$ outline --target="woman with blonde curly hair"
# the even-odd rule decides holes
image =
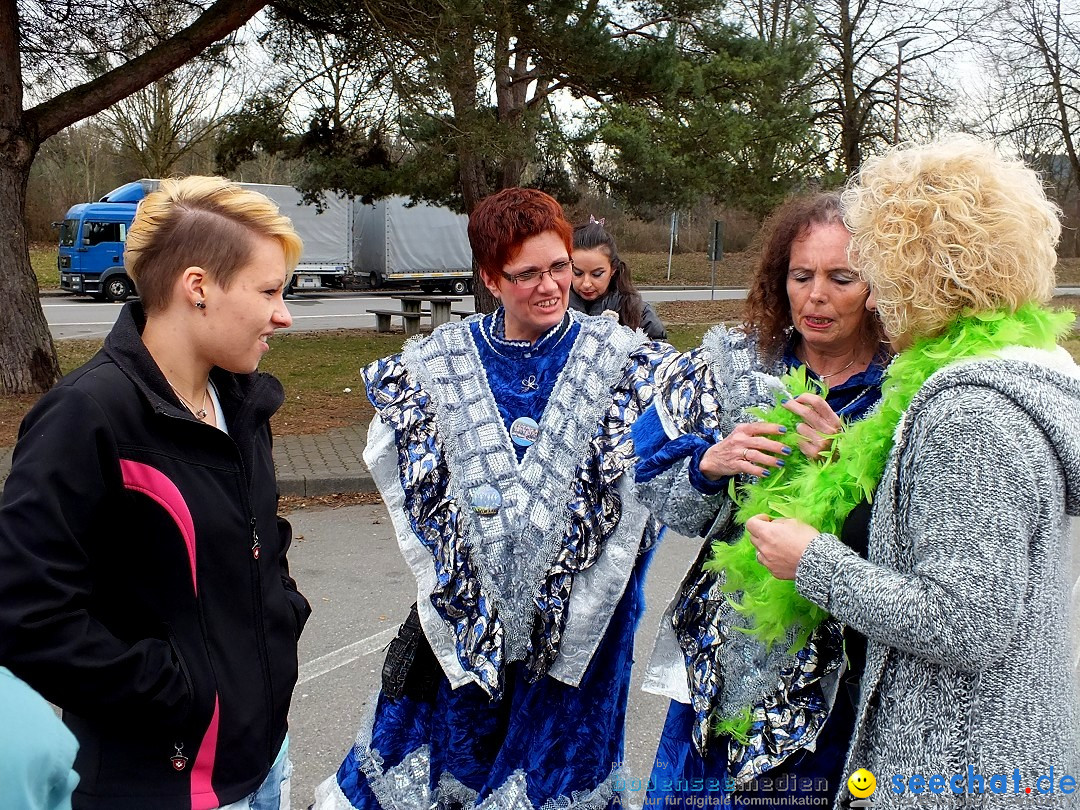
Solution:
[[[898,354],[888,370],[878,411],[837,438],[835,463],[822,468],[789,466],[790,487],[816,496],[792,507],[781,499],[746,523],[758,559],[779,579],[792,581],[801,597],[868,637],[868,648],[856,726],[845,771],[865,768],[876,776],[875,808],[909,806],[923,791],[934,808],[990,805],[1007,800],[989,794],[1046,794],[1040,806],[1073,806],[1080,763],[1080,707],[1069,651],[1069,517],[1080,514],[1080,370],[1056,341],[1074,318],[1044,308],[1053,290],[1059,215],[1033,171],[971,137],[955,137],[925,145],[904,145],[866,163],[843,197],[854,265],[873,289],[867,306],[875,307]],[[853,552],[836,537],[836,519],[864,499],[872,502],[866,560]],[[865,798],[870,788],[857,780],[851,793]]]

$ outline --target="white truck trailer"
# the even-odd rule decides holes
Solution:
[[[344,287],[352,269],[352,252],[354,241],[354,201],[327,192],[320,207],[304,203],[301,192],[291,186],[281,185],[241,183],[242,187],[263,193],[277,204],[281,213],[290,218],[304,245],[300,261],[291,280],[288,292]]]
[[[407,197],[395,196],[376,201],[373,205],[354,204],[353,225],[353,271],[372,288],[393,285],[418,285],[427,292],[442,291],[463,295],[470,291],[472,280],[472,255],[467,236],[467,216],[455,213],[447,208],[421,203],[411,206]]]

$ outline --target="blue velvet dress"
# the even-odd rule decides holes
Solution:
[[[770,364],[759,359],[753,333],[721,330],[711,337],[711,347],[684,356],[681,370],[670,375],[654,406],[636,424],[634,432],[641,458],[637,475],[644,497],[661,518],[688,535],[697,529],[709,537],[662,623],[661,634],[674,628],[666,665],[655,653],[645,688],[673,696],[647,788],[645,806],[785,807],[808,802],[828,807],[846,775],[841,771],[854,725],[854,706],[862,664],[862,638],[830,619],[799,654],[788,659],[754,650],[722,614],[717,602],[724,599],[717,576],[699,570],[712,541],[733,540],[742,530],[731,519],[728,480],[709,481],[698,470],[704,450],[748,417],[747,406],[772,403],[770,386],[759,381],[801,365],[789,345],[780,361]],[[864,417],[878,401],[887,358],[883,353],[866,370],[829,389],[826,401],[848,422]],[[755,721],[746,745],[711,733],[728,691],[741,698],[733,703],[753,706]],[[649,500],[649,488],[666,493],[663,504]],[[767,663],[777,666],[764,675],[749,670]],[[681,489],[696,494],[681,500],[671,492]],[[850,661],[842,677],[840,664],[846,652]],[[844,537],[857,546],[858,531]],[[674,436],[673,422],[683,435]]]
[[[365,456],[388,505],[403,552],[417,578],[419,613],[437,668],[429,690],[393,698],[382,692],[336,775],[318,788],[316,808],[414,808],[483,806],[526,810],[556,803],[600,810],[615,801],[636,624],[643,610],[642,582],[660,527],[632,496],[632,422],[651,403],[655,378],[676,353],[606,319],[571,314],[533,344],[505,340],[502,312],[443,327],[363,372],[377,414]],[[491,500],[502,501],[497,513],[490,514]]]

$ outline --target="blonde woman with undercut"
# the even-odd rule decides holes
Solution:
[[[76,810],[210,810],[214,808],[276,810],[289,807],[288,710],[297,674],[297,639],[311,609],[287,571],[290,525],[278,517],[269,418],[284,401],[281,384],[256,370],[274,332],[292,322],[281,295],[303,247],[290,222],[268,198],[217,177],[190,177],[165,181],[142,201],[128,236],[124,263],[142,298],[125,306],[99,353],[46,394],[24,419],[0,506],[0,662],[63,710],[63,720],[78,740]]]
[[[1069,625],[1070,517],[1080,514],[1080,371],[1056,340],[1071,328],[1072,316],[1045,308],[1053,290],[1060,214],[1032,170],[971,137],[955,137],[925,145],[903,145],[865,163],[843,198],[854,266],[871,287],[870,301],[899,354],[888,370],[878,411],[837,438],[835,462],[825,468],[792,470],[801,491],[817,494],[808,508],[751,517],[746,524],[759,561],[780,579],[793,580],[800,595],[867,637],[868,647],[854,734],[845,773],[864,768],[876,776],[873,807],[1077,807],[1080,766],[1080,718]],[[844,546],[831,530],[835,514],[862,500],[873,501],[865,560]],[[836,807],[848,806],[851,796],[842,789]]]

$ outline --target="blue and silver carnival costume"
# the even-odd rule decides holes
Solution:
[[[642,580],[659,527],[633,495],[631,424],[653,401],[655,379],[677,354],[610,320],[571,313],[533,344],[506,340],[502,311],[446,325],[363,371],[369,397],[376,409],[365,457],[389,509],[403,553],[417,580],[419,621],[439,666],[428,695],[380,696],[336,776],[318,788],[317,808],[415,808],[447,807],[603,809],[612,802],[622,746],[635,626],[643,609]]]
[[[707,333],[700,348],[679,357],[679,368],[669,374],[653,406],[632,429],[641,459],[637,472],[639,497],[670,527],[688,536],[704,535],[707,540],[663,617],[643,689],[672,698],[649,785],[647,805],[676,804],[708,797],[709,804],[732,807],[732,792],[764,801],[795,795],[831,796],[837,789],[854,719],[848,688],[857,685],[861,641],[831,618],[821,624],[797,653],[790,652],[796,634],[768,649],[753,635],[741,631],[749,626],[722,591],[722,575],[701,570],[713,541],[737,541],[744,528],[735,522],[728,480],[710,481],[698,469],[705,450],[731,432],[737,423],[753,420],[748,407],[773,404],[777,376],[801,365],[790,342],[781,359],[771,363],[761,360],[754,333],[717,326]],[[864,371],[829,389],[827,401],[848,422],[864,417],[880,399],[885,357],[883,353]],[[710,728],[718,719],[737,715],[749,706],[753,721],[747,741],[715,736]],[[846,638],[852,666],[842,680]]]

